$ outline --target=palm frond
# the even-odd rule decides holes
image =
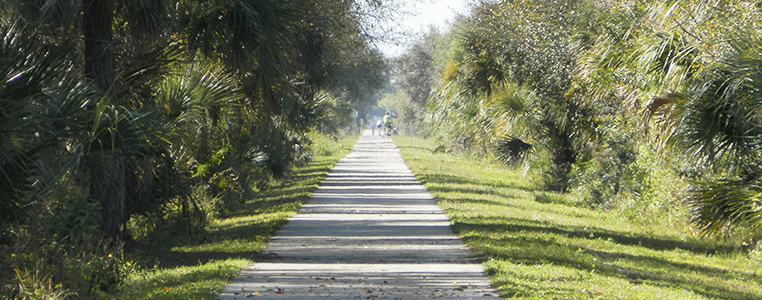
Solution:
[[[223,105],[229,104],[243,95],[235,76],[218,68],[200,63],[187,65],[171,76],[166,77],[160,85],[158,100],[159,104],[168,108],[168,117],[179,123],[196,122],[210,122],[214,120],[204,120],[204,118],[211,117],[211,112]]]
[[[121,7],[124,11],[121,15],[125,17],[128,25],[134,37],[145,38],[149,36],[154,36],[162,33],[169,29],[171,15],[171,4],[169,0],[140,0],[138,1],[130,1]]]
[[[47,23],[59,25],[70,21],[71,17],[74,16],[74,8],[73,4],[71,0],[44,0],[44,2],[40,8],[40,18],[42,22]]]
[[[740,180],[719,180],[711,182],[700,183],[691,193],[687,201],[693,208],[693,215],[692,222],[705,234],[716,234],[727,230],[735,226],[748,226],[752,228],[762,228],[762,191],[759,185]]]
[[[131,47],[126,47],[120,54],[119,64],[118,69],[121,70],[118,76],[119,86],[118,95],[124,95],[124,97],[141,98],[150,93],[151,89],[150,85],[155,83],[156,79],[167,75],[173,71],[175,65],[189,60],[180,42],[171,40],[166,42],[161,41],[157,42],[135,43],[130,44]],[[145,103],[135,103],[133,107],[142,107]]]
[[[74,4],[72,0],[4,0],[0,6],[0,13],[7,13],[8,19],[18,18],[31,24],[41,31],[57,27],[59,29],[71,26],[75,17]]]
[[[514,137],[507,137],[500,141],[495,150],[499,160],[503,161],[505,164],[515,166],[519,164],[524,162],[528,157],[528,155],[531,151],[533,146],[518,138]]]
[[[740,39],[735,44],[736,51],[727,58],[722,64],[707,72],[693,87],[693,95],[681,109],[679,121],[680,135],[688,146],[699,156],[714,161],[715,166],[733,168],[757,160],[757,154],[762,148],[762,123],[758,113],[762,107],[762,100],[759,96],[762,91],[762,58],[759,51],[762,47],[762,41],[749,41],[749,39]]]
[[[296,58],[293,53],[296,49],[296,35],[291,33],[297,28],[298,19],[295,12],[279,1],[269,0],[221,0],[210,3],[205,7],[199,6],[198,17],[189,23],[188,41],[191,46],[199,49],[207,56],[222,61],[230,71],[236,72],[243,84],[244,92],[254,101],[264,100],[264,105],[274,111],[279,111],[278,90],[284,88],[286,75],[293,71],[292,63]]]
[[[50,133],[57,131],[67,131],[71,128],[76,128],[75,119],[76,111],[81,99],[76,97],[61,97],[57,95],[76,93],[75,82],[63,79],[74,69],[71,63],[71,44],[51,45],[42,41],[33,29],[21,26],[17,23],[2,22],[0,26],[0,194],[4,195],[0,200],[0,204],[3,208],[0,217],[3,222],[14,219],[23,203],[29,200],[28,192],[33,190],[33,182],[38,178],[39,164],[43,154],[59,145],[61,136]],[[56,115],[50,113],[54,106],[61,108]]]
[[[85,141],[86,145],[85,151],[90,155],[100,156],[107,155],[115,151],[130,155],[141,155],[146,145],[145,142],[147,134],[153,130],[150,126],[144,126],[143,122],[150,120],[150,113],[143,113],[135,111],[131,111],[119,106],[109,105],[102,102],[96,109],[96,113],[92,125]]]

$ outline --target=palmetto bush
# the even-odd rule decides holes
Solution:
[[[678,127],[678,137],[690,149],[698,164],[709,166],[714,174],[698,179],[688,200],[693,208],[694,215],[693,222],[705,233],[718,233],[737,225],[748,226],[759,229],[762,225],[762,160],[762,93],[762,41],[758,37],[740,37],[733,44],[733,50],[719,63],[705,72],[693,87],[693,95],[681,109]]]
[[[50,160],[42,160],[63,143],[62,138],[71,137],[75,131],[81,127],[83,119],[79,107],[86,98],[87,90],[75,81],[66,79],[65,74],[74,68],[68,57],[71,53],[72,48],[65,45],[61,46],[47,45],[32,36],[34,32],[16,23],[2,23],[0,28],[0,195],[0,224],[19,219],[23,213],[20,208],[28,203],[43,186],[33,184],[46,168],[42,163],[50,163]]]

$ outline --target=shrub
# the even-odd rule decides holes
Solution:
[[[123,243],[101,237],[96,221],[100,217],[98,203],[89,204],[81,198],[73,197],[58,200],[46,197],[47,205],[30,209],[30,217],[22,224],[7,225],[4,237],[7,241],[0,245],[0,268],[6,271],[0,272],[0,297],[23,299],[64,299],[74,297],[78,299],[94,299],[104,292],[118,287],[130,272],[134,271],[135,265],[122,258]],[[83,204],[74,208],[74,202]],[[59,203],[70,203],[66,207]],[[67,209],[58,209],[58,205]]]

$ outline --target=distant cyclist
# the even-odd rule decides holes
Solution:
[[[383,118],[383,123],[384,121],[386,135],[391,135],[392,129],[392,117],[388,111]]]

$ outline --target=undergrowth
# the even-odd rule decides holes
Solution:
[[[67,215],[64,207],[40,207],[33,212],[36,221],[4,228],[0,237],[0,269],[5,270],[0,276],[0,299],[213,299],[229,280],[248,264],[263,258],[258,252],[268,238],[296,212],[339,159],[347,153],[357,137],[338,138],[311,133],[308,148],[312,155],[302,164],[295,167],[283,177],[270,179],[267,184],[252,188],[245,201],[226,206],[225,210],[215,209],[217,200],[212,193],[199,192],[195,196],[206,214],[204,226],[184,222],[182,218],[165,217],[158,220],[143,217],[133,218],[129,225],[134,239],[126,243],[104,240],[99,234],[96,220],[99,215],[97,204],[86,210],[91,215]],[[56,234],[65,226],[67,235]],[[78,195],[67,195],[73,199]]]

